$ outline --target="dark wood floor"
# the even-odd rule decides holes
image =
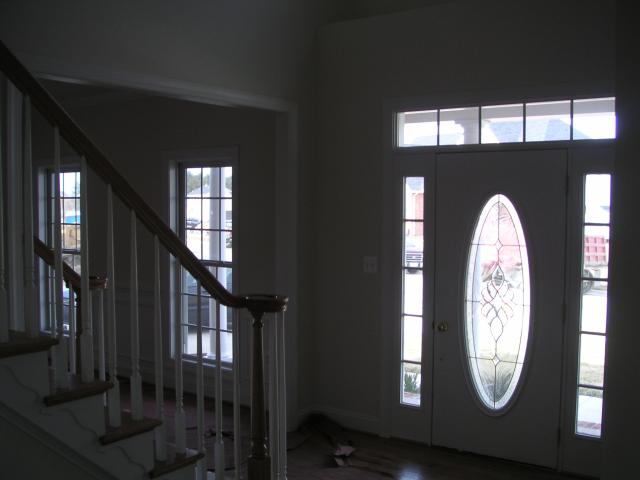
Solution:
[[[395,439],[384,439],[371,435],[347,431],[346,434],[356,449],[351,456],[351,466],[338,467],[332,456],[333,449],[329,441],[322,435],[314,434],[308,438],[298,447],[288,452],[288,479],[293,480],[337,479],[344,480],[385,479],[414,480],[508,480],[513,479],[536,480],[554,480],[576,478],[539,468],[440,448],[432,448]],[[290,437],[290,445],[297,441],[297,435]]]
[[[546,469],[440,448],[431,448],[427,446],[395,439],[384,439],[377,436],[345,430],[326,419],[319,422],[306,423],[298,432],[288,434],[288,480],[364,480],[369,479],[428,480],[550,480],[573,479],[577,477],[559,474]],[[225,432],[225,463],[228,469],[233,466],[232,410],[230,405],[225,405],[222,428]],[[197,441],[195,434],[195,396],[186,394],[184,400],[188,427],[187,442],[189,447],[195,448]],[[333,455],[336,443],[349,443],[356,449],[348,458],[346,466],[338,466]],[[242,441],[243,459],[249,454],[249,412],[247,408],[242,408]],[[173,436],[173,392],[167,391],[165,396],[169,441]],[[145,415],[153,416],[154,408],[153,387],[145,384],[144,393]],[[206,426],[211,433],[214,427],[213,402],[207,399]],[[213,469],[213,437],[207,434],[206,444],[209,468]],[[123,381],[123,407],[128,408],[128,385]]]

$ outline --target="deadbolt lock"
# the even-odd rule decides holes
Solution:
[[[448,329],[448,324],[445,322],[440,322],[437,326],[438,331],[442,332],[446,332]]]

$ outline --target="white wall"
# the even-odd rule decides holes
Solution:
[[[612,92],[614,75],[614,20],[610,2],[573,0],[564,2],[544,1],[449,2],[408,12],[324,26],[319,35],[318,156],[315,162],[315,248],[314,393],[318,409],[338,413],[354,427],[374,429],[379,428],[380,371],[391,359],[383,358],[381,331],[382,277],[363,273],[363,255],[376,255],[383,259],[381,221],[388,206],[382,203],[384,147],[392,133],[385,130],[384,108],[388,102],[420,97],[428,104],[442,102],[453,107],[458,102],[498,98],[514,100],[549,96]],[[383,321],[396,322],[395,317]]]
[[[180,2],[160,0],[125,1],[73,0],[62,2],[40,0],[0,1],[0,39],[30,66],[46,64],[59,66],[52,73],[73,75],[84,72],[96,72],[106,80],[111,74],[154,79],[158,81],[185,82],[216,90],[225,90],[285,99],[296,98],[303,67],[307,66],[315,28],[323,16],[326,8],[323,2],[302,2],[294,0],[273,0],[268,2],[252,0],[191,0]]]
[[[637,470],[637,431],[640,424],[640,412],[637,405],[640,394],[640,360],[638,353],[638,342],[640,338],[640,324],[637,311],[638,285],[637,275],[640,268],[640,257],[637,244],[640,233],[637,208],[640,203],[638,187],[640,172],[637,153],[640,148],[640,98],[638,94],[640,44],[631,2],[618,2],[616,87],[619,135],[616,144],[615,175],[613,181],[613,219],[611,271],[611,294],[609,312],[609,334],[607,340],[607,371],[605,381],[605,408],[603,436],[605,440],[603,478],[608,480],[631,478]]]

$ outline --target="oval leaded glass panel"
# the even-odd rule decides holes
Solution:
[[[514,206],[506,196],[499,193],[488,200],[481,212],[474,231],[468,262],[465,299],[465,335],[468,360],[472,381],[479,398],[488,409],[495,411],[504,408],[513,396],[521,375],[528,341],[530,317],[530,291],[528,258],[526,244],[521,224]]]

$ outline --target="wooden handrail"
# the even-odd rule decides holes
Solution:
[[[159,240],[163,245],[202,286],[210,295],[224,305],[229,307],[244,308],[254,311],[259,308],[266,312],[278,312],[286,310],[288,297],[277,295],[235,295],[225,289],[183,242],[113,166],[103,154],[49,93],[7,48],[4,44],[0,41],[0,65],[4,73],[23,94],[28,95],[32,103],[51,124],[59,127],[60,134],[78,154],[85,157],[87,163],[102,180],[111,185],[114,192],[122,202],[135,212],[137,217]]]
[[[53,268],[55,265],[54,251],[52,250],[43,242],[38,237],[34,237],[34,252],[46,263]],[[66,284],[72,289],[77,292],[81,289],[81,276],[66,263],[63,261],[63,278]],[[106,289],[108,280],[104,277],[90,276],[90,290]]]

